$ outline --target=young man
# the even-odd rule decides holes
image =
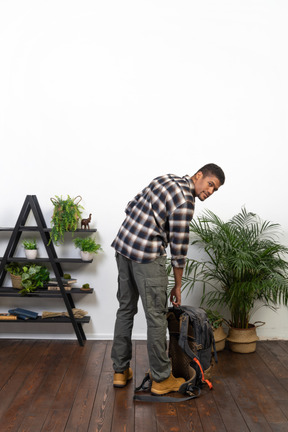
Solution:
[[[191,177],[187,176],[181,177],[169,174],[157,177],[132,200],[128,204],[125,211],[126,217],[112,245],[116,251],[116,258],[118,269],[118,289],[117,296],[119,303],[114,333],[114,338],[111,356],[115,373],[113,383],[114,387],[124,387],[133,375],[130,365],[132,354],[132,347],[131,338],[134,316],[137,312],[137,304],[140,295],[147,322],[147,345],[152,385],[151,394],[164,394],[178,390],[184,379],[172,376],[170,361],[167,355],[167,343],[166,339],[167,321],[166,317],[167,309],[167,289],[168,279],[166,269],[166,249],[169,243],[175,281],[175,285],[171,292],[170,300],[174,306],[179,306],[181,302],[181,283],[189,242],[189,224],[193,217],[196,196],[203,201],[217,191],[225,181],[225,176],[221,168],[214,164],[207,164],[200,169]]]

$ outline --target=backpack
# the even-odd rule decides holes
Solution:
[[[177,402],[194,398],[199,396],[201,392],[201,387],[206,383],[211,390],[213,388],[211,380],[213,362],[212,351],[213,347],[215,361],[218,362],[213,330],[211,325],[208,320],[206,313],[203,309],[190,306],[182,306],[178,307],[172,307],[168,309],[167,315],[169,335],[169,355],[172,365],[172,372],[175,377],[182,377],[186,380],[177,391],[185,396],[184,398],[165,396],[147,396],[135,395],[134,400],[148,401],[173,402]],[[135,389],[135,391],[151,390],[152,381],[149,373],[147,373],[144,378],[140,386]]]

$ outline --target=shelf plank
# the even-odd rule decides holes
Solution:
[[[38,226],[20,226],[19,229],[19,231],[40,231],[40,229]],[[97,232],[97,229],[95,228],[87,229],[83,229],[79,228],[74,231],[67,231],[67,235],[69,233],[73,234],[75,232],[79,232],[77,233],[84,232],[82,233],[93,232]],[[14,227],[0,227],[0,232],[6,232],[4,231],[10,232],[14,230]],[[51,232],[51,228],[41,228],[44,232]]]
[[[29,298],[33,297],[52,298],[62,298],[62,296],[61,291],[56,290],[54,291],[45,289],[41,289],[32,293],[23,296],[20,294],[20,290],[17,289],[12,287],[1,287],[0,290],[0,297],[14,297]],[[65,294],[75,294],[79,295],[92,294],[95,290],[92,288],[88,290],[83,290],[80,288],[72,288],[71,290],[67,290]]]
[[[71,323],[71,319],[67,317],[56,317],[46,318],[42,319],[40,316],[35,319],[30,319],[24,320],[20,319],[14,320],[0,320],[0,323],[22,323],[31,323],[35,324],[44,323]],[[91,318],[90,316],[86,316],[84,317],[79,319],[75,318],[76,323],[89,323]]]
[[[7,258],[7,262],[26,262],[41,263],[45,263],[50,262],[50,261],[49,257],[44,258],[28,259],[25,257],[9,257],[11,258]],[[80,258],[53,258],[54,262],[61,263],[92,263],[93,259],[88,261],[84,261]],[[0,262],[3,258],[4,257],[0,257]]]

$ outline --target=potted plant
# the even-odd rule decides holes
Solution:
[[[228,341],[231,349],[238,352],[253,352],[256,348],[256,327],[251,322],[251,317],[256,307],[265,306],[275,310],[277,305],[281,303],[287,306],[288,296],[288,264],[286,260],[288,252],[288,248],[282,245],[277,241],[280,225],[266,221],[262,221],[259,216],[242,208],[240,212],[226,222],[222,221],[216,214],[208,210],[200,217],[190,223],[190,230],[192,238],[192,245],[199,247],[204,259],[188,259],[183,273],[183,289],[191,290],[196,282],[201,282],[203,289],[202,304],[206,303],[208,307],[219,306],[226,306],[230,313]],[[240,329],[240,348],[235,344],[237,329]],[[243,335],[247,335],[247,346]]]
[[[206,314],[209,321],[212,326],[214,335],[215,343],[215,347],[217,352],[222,351],[225,347],[225,342],[227,338],[227,335],[224,330],[222,325],[225,321],[223,316],[216,310],[209,309],[205,309]],[[212,348],[212,353],[213,351],[213,346]]]
[[[20,289],[22,288],[22,278],[23,268],[21,264],[15,262],[11,262],[5,266],[5,270],[10,274],[12,285],[13,288]]]
[[[43,287],[44,283],[49,281],[50,273],[46,267],[34,264],[29,264],[25,265],[15,262],[11,262],[5,266],[5,270],[10,273],[11,278],[13,287],[21,290],[19,294],[26,294],[34,291],[39,287]]]
[[[54,207],[51,223],[50,241],[52,241],[57,245],[64,243],[64,233],[70,231],[74,232],[78,227],[78,222],[81,217],[81,215],[83,207],[79,204],[82,198],[79,196],[72,198],[68,195],[66,200],[56,195],[55,198],[51,198],[51,202],[53,203]]]
[[[43,287],[44,283],[49,281],[50,275],[48,269],[44,266],[34,264],[30,264],[22,267],[23,271],[21,276],[22,280],[22,288],[20,292],[23,295],[34,292],[38,287]]]
[[[37,243],[35,239],[33,240],[24,240],[22,243],[25,253],[27,259],[35,259],[37,256]]]
[[[99,250],[102,250],[100,244],[97,244],[95,240],[91,237],[84,237],[82,238],[78,237],[74,239],[74,243],[75,247],[80,249],[80,253],[82,261],[91,261],[93,258],[93,254],[97,254]]]

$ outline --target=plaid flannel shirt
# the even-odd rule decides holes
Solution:
[[[159,256],[166,255],[166,249],[169,243],[172,261],[172,265],[176,267],[184,267],[189,243],[189,224],[193,217],[195,202],[194,184],[188,175],[180,177],[171,174],[167,174],[156,178],[131,201],[128,204],[125,211],[126,217],[112,245],[118,253],[134,261],[141,263],[147,263],[153,261]]]

